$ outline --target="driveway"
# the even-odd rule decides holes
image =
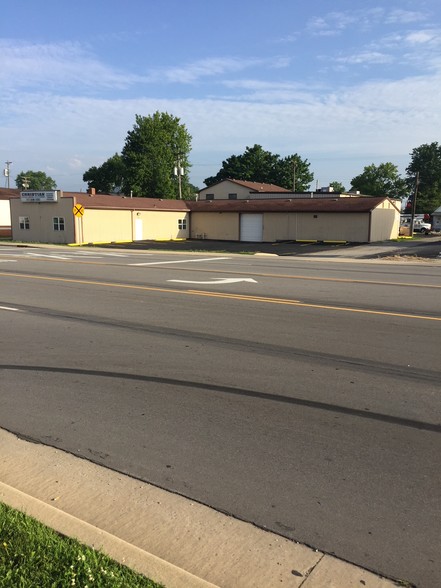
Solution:
[[[370,259],[396,257],[406,258],[410,257],[432,259],[441,259],[441,234],[435,235],[423,235],[413,240],[388,241],[365,244],[338,242],[309,242],[305,243],[293,242],[253,243],[226,241],[202,240],[164,241],[140,241],[124,244],[118,244],[100,245],[100,247],[112,247],[148,250],[160,250],[190,252],[201,252],[205,251],[250,254],[270,254],[282,256]]]

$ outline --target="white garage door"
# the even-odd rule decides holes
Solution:
[[[262,242],[263,238],[263,214],[241,214],[240,219],[240,241],[251,242]]]

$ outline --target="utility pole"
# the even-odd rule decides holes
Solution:
[[[415,187],[413,200],[412,203],[411,217],[410,228],[410,236],[413,237],[414,221],[415,217],[416,205],[417,196],[418,192],[419,178],[419,172],[417,172],[416,175]]]
[[[177,158],[174,169],[174,175],[177,176],[178,180],[178,198],[182,200],[182,177],[184,174],[184,169],[181,165],[181,160],[182,154],[178,152],[177,157]]]
[[[6,164],[6,168],[4,170],[4,175],[6,178],[6,186],[9,190],[10,186],[10,179],[9,181],[10,176],[10,172],[9,168],[12,163],[12,161],[6,161],[5,164]]]
[[[295,193],[296,189],[296,163],[297,162],[293,161],[293,193]]]

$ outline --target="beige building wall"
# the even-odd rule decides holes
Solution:
[[[185,239],[189,238],[189,228],[190,220],[188,212],[160,211],[135,211],[133,214],[133,240],[139,240],[139,231],[142,231],[142,239],[154,240]]]
[[[207,194],[214,194],[214,200],[225,199],[229,199],[229,194],[237,194],[237,199],[245,199],[249,197],[251,189],[226,180],[218,184],[204,189],[200,191],[199,196],[200,200],[207,200]]]
[[[82,220],[77,219],[77,235],[80,235],[80,223],[83,222],[83,237],[80,242],[101,242],[170,239],[183,239],[188,238],[189,230],[189,224],[188,213],[184,212],[162,211],[146,211],[86,209]]]
[[[200,239],[226,240],[239,241],[239,232],[240,224],[239,213],[218,212],[213,213],[199,212],[192,212],[191,217],[191,238]]]
[[[82,217],[73,216],[74,198],[64,197],[53,203],[23,203],[19,200],[13,200],[11,205],[12,219],[12,236],[13,240],[49,243],[92,243],[139,240],[144,239],[184,239],[189,237],[189,214],[184,211],[180,212],[168,211],[136,211],[121,209],[93,209],[86,206]],[[64,219],[64,231],[54,231],[54,217]],[[28,219],[25,224],[30,228],[20,228],[20,218]]]
[[[83,217],[76,218],[77,232],[77,243],[93,243],[117,241],[132,241],[132,216],[130,210],[107,210],[86,208]]]
[[[367,242],[369,238],[369,213],[300,213],[265,213],[263,224],[263,241],[268,242],[273,242],[277,240],[315,240],[338,241],[342,240],[356,242]]]
[[[74,242],[75,238],[74,228],[73,203],[73,199],[69,198],[60,198],[57,202],[25,203],[18,199],[11,199],[11,214],[12,240],[19,241],[66,244]],[[54,218],[60,219],[64,219],[64,230],[54,230]],[[23,220],[22,224],[28,225],[30,228],[20,228],[20,220]],[[24,219],[28,219],[27,223]]]
[[[400,212],[391,202],[385,201],[372,211],[371,230],[370,241],[380,241],[398,238],[400,227]]]

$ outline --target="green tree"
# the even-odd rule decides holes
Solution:
[[[116,153],[106,161],[99,167],[93,166],[83,174],[83,181],[87,182],[89,188],[94,188],[99,193],[119,193],[122,185],[125,174],[125,170],[121,155]]]
[[[295,191],[306,191],[313,179],[313,175],[309,170],[309,164],[307,160],[303,160],[298,154],[291,155],[284,158],[265,150],[260,145],[256,144],[252,147],[247,146],[243,154],[231,156],[222,162],[222,167],[216,175],[205,179],[204,183],[209,186],[225,179],[233,179],[274,184],[292,190],[295,180]]]
[[[29,170],[26,172],[20,172],[17,176],[15,180],[16,185],[18,189],[25,190],[52,190],[56,189],[56,182],[44,172],[40,171],[33,171]]]
[[[190,183],[188,183],[185,187],[182,194],[182,198],[186,200],[196,200],[198,194],[200,189],[196,186]]]
[[[188,174],[190,166],[188,159],[191,148],[191,137],[184,124],[180,123],[180,119],[167,113],[156,112],[152,115],[145,117],[136,114],[136,122],[132,130],[128,132],[123,150],[121,155],[125,174],[122,185],[124,194],[131,193],[135,196],[178,198],[178,176],[173,174],[175,168],[182,168],[184,173],[180,175],[182,195],[188,192]]]
[[[329,183],[329,186],[333,188],[334,192],[338,193],[342,193],[346,192],[346,190],[345,186],[341,183],[337,181],[333,181]]]
[[[377,196],[386,196],[392,198],[397,198],[401,199],[407,196],[409,192],[406,180],[400,178],[397,166],[392,163],[388,162],[377,165],[372,164],[364,168],[363,173],[353,178],[351,182],[352,190],[357,190],[366,195]]]
[[[411,192],[414,193],[416,178],[418,172],[418,188],[416,204],[416,213],[431,213],[441,205],[441,146],[436,142],[429,144],[424,144],[414,149],[411,153],[411,161],[409,165],[406,169],[408,184]]]

